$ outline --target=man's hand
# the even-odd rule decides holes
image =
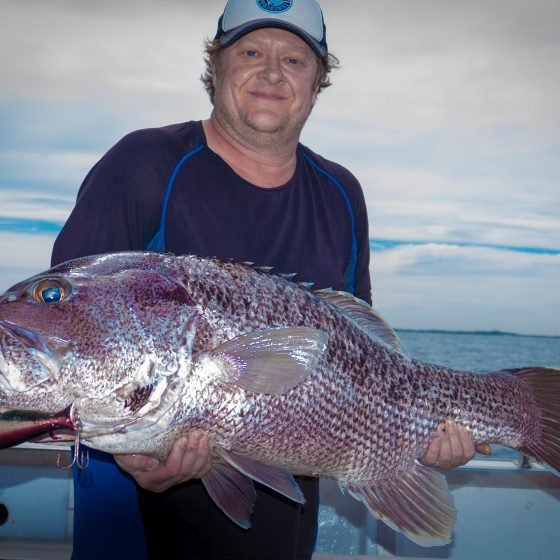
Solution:
[[[199,478],[208,472],[212,467],[208,439],[200,432],[196,431],[191,433],[186,437],[181,438],[174,443],[165,462],[161,462],[151,456],[136,454],[127,455],[125,454],[115,455],[115,459],[118,465],[131,475],[141,487],[153,492],[160,493],[175,485],[194,478]]]
[[[425,455],[420,461],[423,465],[437,467],[445,469],[450,469],[467,464],[475,455],[475,451],[489,456],[492,452],[490,445],[481,445],[475,446],[469,433],[463,426],[458,424],[451,420],[448,420],[438,426],[436,435],[432,440]]]

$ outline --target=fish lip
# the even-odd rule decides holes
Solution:
[[[43,353],[49,353],[58,355],[62,355],[66,351],[75,346],[75,342],[70,340],[63,339],[59,337],[50,335],[44,335],[39,332],[17,324],[5,319],[0,319],[0,329],[4,329],[17,339],[23,341],[27,347],[35,349]]]
[[[26,346],[38,347],[42,349],[45,349],[44,338],[40,334],[33,330],[27,328],[5,319],[0,319],[0,328],[3,328],[19,340],[22,340],[26,342]]]
[[[81,418],[79,411],[79,399],[68,407],[68,417],[73,426],[74,431],[80,436],[83,441],[89,438],[93,438],[122,432],[132,425],[140,423],[144,418],[133,417],[124,419],[112,425],[97,425]]]

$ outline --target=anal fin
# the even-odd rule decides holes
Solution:
[[[362,486],[350,483],[345,486],[355,498],[363,502],[372,514],[393,529],[403,533],[419,546],[440,546],[450,543],[454,524],[456,520],[456,512],[453,502],[453,498],[448,488],[446,479],[442,474],[420,465],[415,465],[413,469],[392,480],[386,481],[377,486]]]

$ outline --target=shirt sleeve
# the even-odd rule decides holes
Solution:
[[[154,142],[157,132],[151,131],[137,131],[126,136],[105,154],[88,174],[80,187],[75,207],[54,243],[51,265],[82,256],[128,250],[144,250],[159,226],[160,213],[165,189],[165,170],[161,168],[165,163],[165,158],[156,158],[157,150]]]

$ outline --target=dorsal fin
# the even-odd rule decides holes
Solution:
[[[276,273],[276,275],[280,277],[290,281],[294,279],[295,276],[297,276],[297,273]]]
[[[402,354],[406,355],[407,353],[396,333],[377,311],[376,311],[366,302],[348,293],[340,291],[332,291],[330,288],[325,290],[318,290],[314,292],[342,311],[371,336],[380,340],[387,344],[394,350]]]

